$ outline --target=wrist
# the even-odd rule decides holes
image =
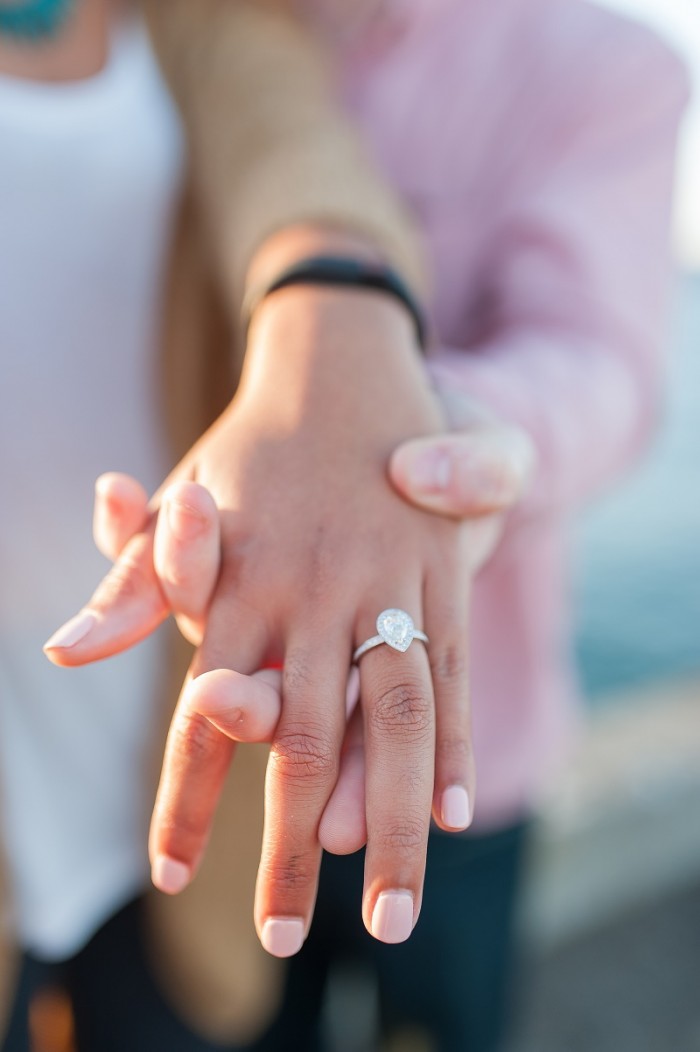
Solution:
[[[260,246],[250,262],[246,276],[246,293],[253,289],[272,283],[277,275],[297,262],[316,256],[337,254],[344,255],[373,264],[383,263],[382,254],[370,238],[359,232],[320,224],[307,223],[288,227],[273,234]]]
[[[339,371],[356,371],[374,362],[379,367],[381,361],[394,359],[399,362],[415,363],[422,370],[422,359],[415,340],[415,331],[411,317],[398,300],[371,289],[300,284],[283,288],[260,302],[251,321],[246,359],[251,357],[273,361],[278,367],[294,371],[321,367],[325,363]]]
[[[411,292],[398,274],[389,267],[346,256],[325,255],[303,259],[279,273],[271,283],[253,290],[244,308],[244,318],[250,321],[259,305],[269,298],[290,287],[306,286],[336,289],[373,291],[398,302],[413,320],[416,342],[421,349],[425,349],[426,331],[424,315]]]
[[[427,383],[423,360],[417,347],[413,320],[399,301],[371,290],[295,286],[283,289],[263,302],[256,312],[251,326],[240,392],[242,398],[275,403],[278,414],[290,415],[296,423],[308,412],[325,417],[357,412],[358,398],[366,412],[381,419],[389,405],[405,405],[407,410],[418,403],[437,407]],[[442,414],[434,420],[436,428],[442,425]],[[406,438],[417,433],[415,429],[407,428]]]
[[[270,237],[259,249],[249,268],[243,302],[242,313],[246,331],[260,304],[288,286],[305,286],[372,290],[398,302],[413,320],[417,342],[421,348],[425,348],[426,332],[424,312],[403,275],[385,262],[375,246],[365,237],[352,231],[307,224],[287,228]]]

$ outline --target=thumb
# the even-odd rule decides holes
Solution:
[[[394,486],[405,499],[426,510],[439,514],[461,518],[473,518],[506,511],[520,500],[526,490],[534,468],[535,454],[533,443],[525,433],[517,428],[493,422],[478,424],[466,431],[408,441],[397,448],[390,460],[389,475]]]
[[[144,639],[168,616],[169,610],[153,565],[153,544],[154,524],[152,520],[144,531],[133,536],[86,606],[57,631],[43,647],[47,657],[55,664],[63,666],[76,666],[86,664],[119,653]]]

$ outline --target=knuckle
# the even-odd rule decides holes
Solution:
[[[152,580],[138,561],[123,556],[112,568],[102,582],[93,599],[92,606],[107,607],[119,602],[129,601],[142,596],[151,586]]]
[[[318,731],[314,732],[308,729],[293,728],[282,734],[274,744],[271,755],[271,759],[278,772],[287,780],[299,784],[305,784],[313,780],[329,780],[336,775],[337,760],[329,738]]]
[[[190,857],[197,853],[199,847],[207,832],[207,825],[200,815],[192,813],[180,806],[170,811],[165,811],[158,816],[158,824],[159,840],[165,851],[177,856],[185,856]]]
[[[261,538],[239,524],[236,529],[227,531],[222,542],[220,580],[226,589],[238,589],[242,587],[249,587],[251,581],[255,581],[259,568],[259,554]]]
[[[307,695],[313,685],[313,677],[310,660],[308,655],[299,651],[290,651],[285,655],[284,668],[284,687],[285,695],[293,697]]]
[[[189,714],[186,718],[182,717],[174,721],[171,730],[171,747],[178,760],[194,765],[200,765],[206,763],[211,754],[212,744],[218,735],[217,731],[206,717],[195,714]]]
[[[406,682],[390,687],[380,693],[370,711],[370,718],[375,730],[408,740],[422,739],[431,732],[433,717],[432,706],[422,689],[415,683]]]
[[[468,669],[468,659],[466,642],[462,640],[453,642],[430,651],[430,663],[433,682],[436,687],[447,687],[460,685],[466,681]]]
[[[439,761],[461,767],[467,764],[471,757],[471,746],[467,734],[467,730],[465,726],[465,731],[463,735],[457,734],[442,736],[438,739],[436,747],[436,754]]]
[[[393,824],[380,831],[374,838],[377,846],[381,849],[409,856],[414,855],[425,847],[427,835],[427,823],[416,818],[404,818],[404,820]]]
[[[426,782],[426,773],[425,769],[419,766],[411,765],[407,765],[399,774],[397,778],[397,785],[406,799],[414,798],[424,789]]]
[[[195,583],[191,568],[186,559],[186,554],[181,551],[173,552],[174,557],[171,561],[164,572],[160,574],[169,587],[182,591],[189,590]]]
[[[294,854],[287,857],[268,861],[265,870],[265,877],[272,893],[282,896],[286,893],[304,891],[315,883],[315,870],[307,857],[301,854]]]
[[[309,556],[310,561],[305,574],[305,582],[307,597],[311,599],[326,597],[336,584],[338,575],[337,556],[334,549],[329,543],[329,535],[331,528],[327,522],[322,521],[317,524],[313,543],[310,545]]]

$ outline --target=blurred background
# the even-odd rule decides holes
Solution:
[[[537,953],[526,982],[522,1019],[512,1052],[700,1052],[700,606],[700,8],[695,0],[598,0],[602,3],[651,24],[685,56],[695,84],[695,98],[685,120],[681,142],[674,230],[678,277],[669,333],[673,354],[666,416],[651,454],[624,486],[595,506],[581,526],[575,586],[578,612],[577,657],[590,708],[588,737],[576,764],[545,807],[523,926]]]

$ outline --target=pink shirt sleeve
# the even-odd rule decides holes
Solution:
[[[573,506],[615,477],[638,452],[659,412],[669,275],[669,224],[677,130],[689,89],[683,67],[664,46],[645,34],[642,51],[629,49],[591,82],[582,71],[571,123],[552,137],[548,156],[525,157],[510,199],[501,216],[484,265],[491,277],[488,304],[478,329],[484,334],[469,350],[439,347],[429,365],[436,384],[464,393],[525,428],[533,436],[539,455],[539,471],[530,499],[536,508]]]

